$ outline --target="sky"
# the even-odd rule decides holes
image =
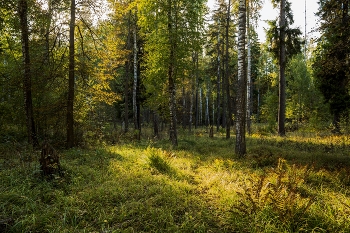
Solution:
[[[258,31],[259,39],[261,42],[265,41],[265,34],[264,29],[268,25],[263,21],[267,20],[271,20],[275,19],[279,13],[279,9],[273,9],[271,2],[271,0],[263,0],[263,7],[261,11],[261,18],[258,24],[257,33]],[[318,9],[318,5],[317,0],[306,0],[306,17],[307,27],[306,25],[307,37],[308,39],[313,38],[318,36],[318,33],[313,31],[317,26],[317,16],[314,16]],[[305,0],[290,0],[294,18],[294,23],[293,27],[299,27],[304,35],[305,29]],[[211,9],[215,9],[216,0],[208,0],[208,5]]]

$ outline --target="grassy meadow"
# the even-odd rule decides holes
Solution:
[[[9,143],[0,144],[0,232],[252,232],[350,232],[350,137],[345,135],[339,136],[306,132],[290,133],[284,138],[268,134],[255,133],[247,137],[247,157],[240,159],[234,155],[234,137],[228,140],[218,133],[213,138],[209,138],[205,130],[198,130],[194,133],[182,132],[179,136],[179,147],[173,148],[167,139],[154,140],[145,138],[137,142],[122,136],[116,145],[102,145],[87,149],[77,148],[60,152],[61,165],[64,171],[64,177],[56,176],[49,180],[41,178],[38,159],[40,152],[30,151]]]

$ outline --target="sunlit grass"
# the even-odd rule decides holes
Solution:
[[[8,232],[257,232],[350,232],[350,173],[349,142],[347,136],[321,136],[298,133],[288,133],[285,138],[268,135],[253,134],[247,138],[248,156],[241,160],[234,155],[234,139],[226,140],[223,135],[216,134],[214,138],[209,138],[204,130],[198,130],[199,133],[185,134],[180,135],[178,148],[173,148],[168,140],[145,140],[102,147],[95,149],[75,149],[61,152],[61,162],[65,172],[65,177],[47,181],[42,179],[38,171],[37,160],[24,162],[17,157],[11,157],[11,150],[6,150],[1,159],[0,184],[0,220],[9,219],[2,227],[6,227]]]

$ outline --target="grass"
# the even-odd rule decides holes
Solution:
[[[197,134],[184,134],[180,136],[178,148],[174,149],[168,140],[130,142],[90,149],[74,149],[60,152],[61,162],[65,175],[51,180],[41,179],[37,158],[39,153],[21,148],[14,150],[14,144],[1,144],[0,167],[0,232],[350,232],[350,139],[346,136],[335,136],[306,133],[293,133],[284,138],[267,135],[254,134],[247,138],[248,156],[239,160],[234,154],[234,139],[227,140],[219,135],[213,138],[208,138],[205,132],[198,130]]]

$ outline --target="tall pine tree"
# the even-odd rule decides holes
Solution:
[[[339,125],[342,115],[348,112],[350,105],[349,83],[350,79],[349,72],[350,42],[350,35],[349,4],[349,0],[321,0],[319,2],[320,6],[318,14],[321,20],[320,30],[322,34],[317,48],[313,66],[314,72],[318,87],[324,96],[326,101],[330,104],[330,110],[333,116],[333,122],[336,134],[340,132],[340,125]]]

